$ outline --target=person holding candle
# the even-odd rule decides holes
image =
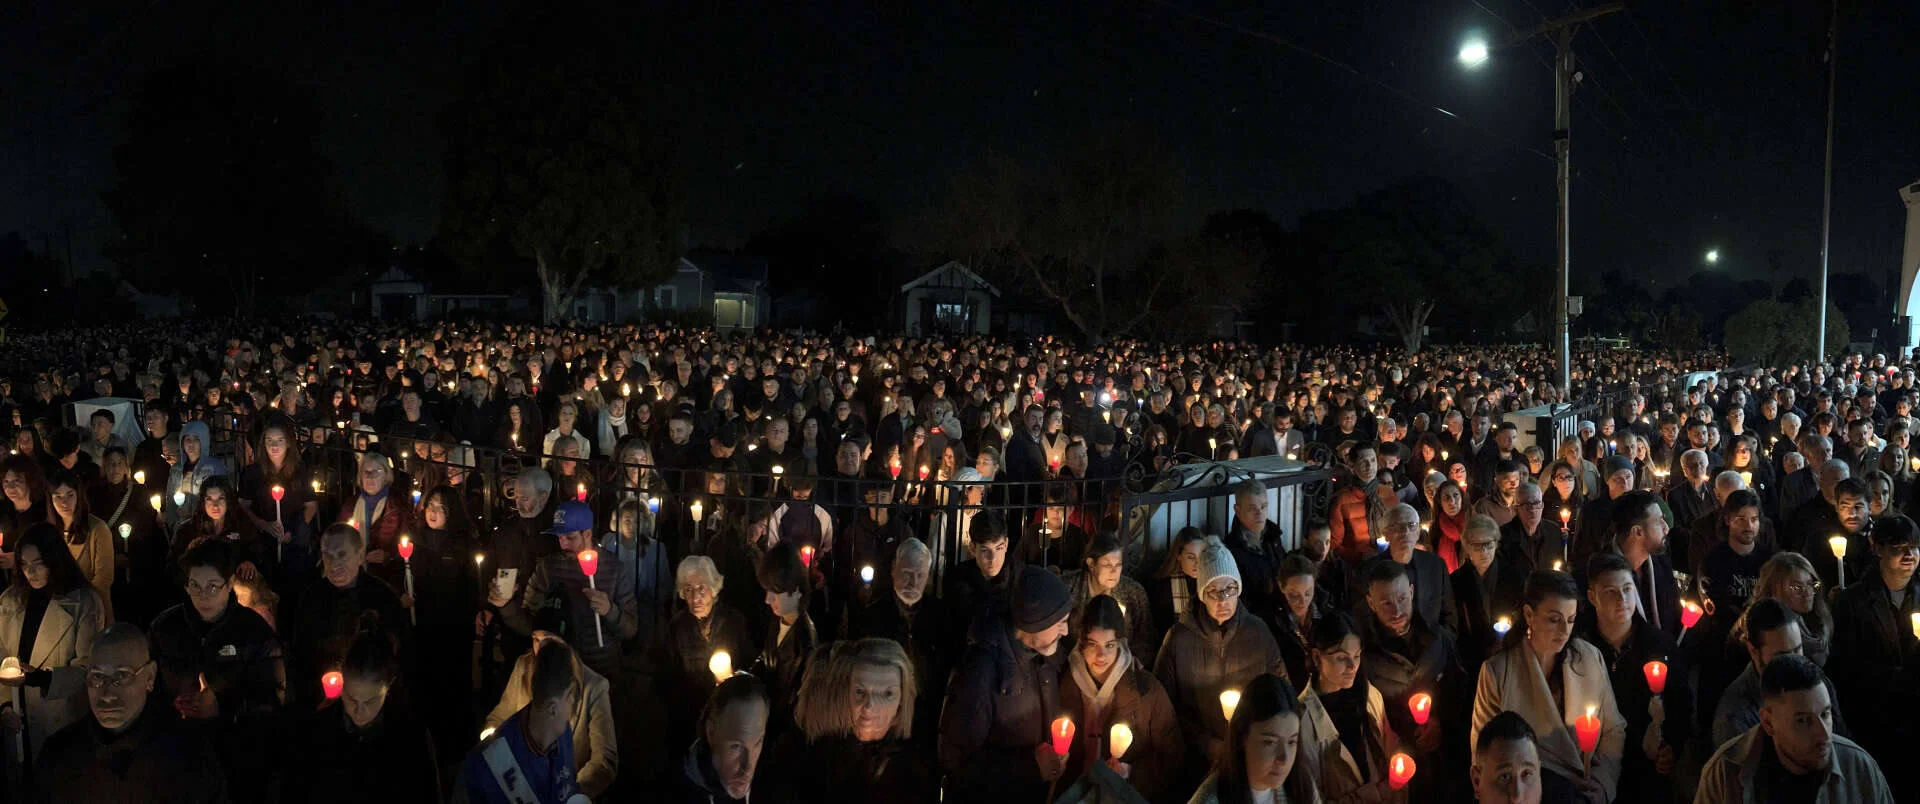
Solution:
[[[537,561],[520,597],[502,599],[490,588],[487,603],[496,608],[509,629],[531,637],[536,612],[552,606],[567,616],[571,640],[582,662],[617,684],[622,675],[622,643],[638,632],[638,605],[620,562],[597,562],[591,584],[580,559],[581,553],[594,548],[594,517],[589,503],[568,500],[556,508],[552,525],[544,534],[553,538],[558,548]]]
[[[1303,738],[1304,715],[1292,686],[1283,678],[1263,674],[1250,679],[1241,702],[1229,724],[1228,738],[1219,758],[1188,804],[1317,804],[1323,799],[1310,772],[1302,767],[1304,755],[1310,748]]]
[[[1315,622],[1336,609],[1318,587],[1315,564],[1302,554],[1294,553],[1287,556],[1280,565],[1277,580],[1283,605],[1268,621],[1285,661],[1288,679],[1298,678],[1304,682],[1310,675],[1310,651]]]
[[[1572,539],[1566,568],[1584,567],[1593,553],[1605,551],[1613,543],[1615,503],[1625,495],[1637,488],[1634,462],[1625,456],[1612,454],[1601,462],[1606,492],[1587,502],[1576,515],[1577,527]],[[1536,571],[1551,568],[1549,564],[1535,564]],[[1659,504],[1657,496],[1652,502]]]
[[[190,421],[184,424],[178,438],[179,442],[178,459],[169,470],[163,492],[172,500],[171,494],[186,494],[186,506],[176,506],[175,519],[183,519],[195,513],[194,504],[199,498],[202,485],[210,478],[228,476],[229,472],[223,460],[207,453],[213,444],[208,426],[204,421]]]
[[[1242,580],[1233,556],[1217,539],[1210,539],[1200,556],[1198,576],[1203,607],[1176,622],[1162,643],[1153,670],[1172,700],[1182,726],[1186,751],[1182,781],[1190,784],[1223,756],[1229,735],[1228,720],[1220,705],[1221,691],[1241,687],[1251,678],[1264,673],[1284,675],[1287,663],[1266,623],[1242,606]]]
[[[1573,635],[1580,596],[1578,586],[1565,572],[1536,571],[1528,580],[1522,613],[1505,647],[1482,666],[1473,706],[1471,743],[1477,745],[1479,730],[1498,713],[1512,709],[1526,719],[1539,735],[1546,797],[1560,801],[1572,796],[1592,804],[1606,804],[1618,795],[1625,742],[1625,722],[1616,704],[1607,664],[1599,649]],[[1588,711],[1597,719],[1598,743],[1591,755],[1582,750],[1583,738],[1576,734],[1576,722]]]
[[[151,705],[156,673],[146,638],[137,627],[123,621],[103,629],[93,639],[89,665],[77,684],[84,689],[89,713],[48,739],[39,757],[40,800],[50,802],[122,802],[151,801],[222,802],[230,800],[221,757],[197,729],[184,728],[161,708]]]
[[[938,798],[938,776],[928,756],[911,741],[916,720],[917,679],[905,650],[890,640],[872,638],[839,642],[823,648],[808,666],[793,715],[796,728],[777,741],[764,774],[772,800],[808,804],[831,802],[930,802]]]
[[[1805,657],[1785,654],[1769,662],[1761,675],[1762,710],[1760,724],[1720,746],[1703,768],[1693,800],[1698,804],[1732,804],[1749,801],[1805,801],[1893,803],[1897,789],[1883,769],[1900,767],[1897,761],[1883,766],[1861,745],[1837,733],[1833,717],[1837,710],[1819,667]]]
[[[1566,562],[1569,531],[1562,519],[1570,521],[1570,509],[1564,506],[1557,507],[1549,502],[1540,486],[1531,481],[1523,481],[1515,493],[1515,517],[1500,528],[1501,553],[1508,563],[1522,568],[1526,574],[1537,568],[1550,568],[1555,561]]]
[[[192,545],[205,540],[225,541],[235,553],[236,573],[250,578],[265,577],[264,573],[272,567],[270,548],[240,512],[228,478],[215,476],[201,486],[198,502],[190,506],[193,514],[178,526],[168,556],[169,564],[166,576],[171,584],[180,584],[182,576],[178,566],[179,560]]]
[[[655,681],[660,687],[660,697],[669,703],[668,718],[670,745],[678,743],[683,736],[689,741],[699,706],[718,683],[709,667],[714,654],[723,651],[743,666],[759,650],[744,615],[719,598],[727,581],[707,556],[693,555],[682,560],[676,571],[676,591],[685,606],[670,619],[665,638],[656,647],[663,655],[657,658]]]
[[[1605,659],[1618,707],[1626,721],[1620,798],[1624,801],[1668,802],[1675,798],[1676,763],[1695,732],[1692,680],[1689,673],[1692,662],[1673,639],[1636,615],[1639,600],[1631,568],[1621,556],[1604,553],[1592,557],[1586,570],[1588,601],[1593,605],[1594,617],[1576,628],[1576,637],[1595,647]],[[1657,661],[1665,665],[1663,692],[1653,692],[1645,676],[1647,663]],[[1657,726],[1658,740],[1648,744],[1647,732]],[[1653,703],[1655,695],[1661,696],[1657,716]]]
[[[1457,609],[1445,562],[1430,551],[1417,549],[1420,533],[1418,525],[1419,514],[1411,505],[1401,503],[1384,509],[1377,527],[1377,535],[1386,540],[1385,551],[1372,561],[1391,561],[1405,566],[1413,585],[1415,606],[1420,616],[1431,626],[1454,628]],[[1356,597],[1363,597],[1366,590],[1362,590]]]
[[[1510,554],[1501,539],[1500,531],[1491,518],[1477,515],[1468,522],[1461,542],[1465,561],[1449,577],[1456,609],[1454,620],[1460,630],[1457,636],[1462,663],[1469,676],[1477,675],[1481,663],[1497,649],[1502,636],[1494,631],[1493,624],[1501,616],[1511,616],[1519,610],[1526,580],[1531,570],[1522,557]],[[1529,497],[1523,488],[1520,497],[1524,506]]]
[[[219,723],[218,734],[243,747],[255,729],[282,710],[286,675],[281,644],[269,625],[253,611],[236,603],[233,591],[234,553],[226,542],[206,539],[187,551],[181,560],[188,602],[167,609],[154,620],[149,638],[153,657],[160,670],[159,679],[184,719]]]
[[[1844,536],[1861,548],[1869,547],[1871,524],[1869,490],[1863,480],[1849,477],[1843,463],[1831,461],[1823,468],[1821,494],[1802,505],[1782,531],[1782,544],[1809,557],[1826,586],[1837,589],[1842,585],[1842,573],[1848,583],[1869,577],[1873,572],[1873,550],[1856,548],[1846,555],[1844,573],[1839,566],[1843,561],[1827,548],[1832,535]]]
[[[552,477],[543,469],[533,467],[521,471],[507,486],[512,510],[499,518],[491,533],[482,542],[480,551],[485,557],[481,604],[496,594],[507,599],[519,599],[541,556],[552,550],[553,541],[541,533],[553,522],[554,510]],[[481,689],[489,694],[499,694],[513,659],[531,648],[527,637],[507,626],[491,605],[483,610]]]
[[[356,638],[342,665],[343,685],[342,695],[301,720],[280,782],[278,801],[294,804],[334,804],[338,802],[409,801],[439,801],[441,796],[440,768],[434,743],[427,729],[392,692],[399,679],[399,663],[392,653],[392,645],[376,634]],[[257,790],[235,784],[235,790]]]
[[[577,690],[566,713],[575,775],[582,792],[591,797],[602,795],[617,781],[620,765],[619,732],[609,680],[584,664],[562,634],[570,625],[558,611],[549,609],[540,613],[533,637],[533,648],[514,662],[509,679],[499,700],[481,721],[481,734],[496,731],[532,702],[534,694],[533,681],[543,660],[542,653],[565,653]]]
[[[939,763],[946,776],[946,801],[962,804],[1039,799],[1063,773],[1065,761],[1045,735],[1062,705],[1062,673],[1070,651],[1068,640],[1071,599],[1067,587],[1053,574],[1037,570],[1018,573],[1008,609],[976,619],[968,647],[952,677],[940,718]]]
[[[453,800],[459,804],[482,802],[489,804],[517,804],[527,800],[543,804],[565,804],[584,791],[578,777],[571,718],[584,692],[571,651],[565,643],[556,643],[534,653],[531,672],[527,674],[528,701],[468,754],[460,769]],[[510,783],[517,789],[510,795],[503,787]]]
[[[1511,711],[1498,714],[1482,727],[1474,746],[1474,758],[1469,772],[1475,798],[1482,804],[1541,804],[1543,791],[1541,767],[1537,735],[1523,716]]]
[[[1431,771],[1419,777],[1412,796],[1456,794],[1466,781],[1454,771],[1465,767],[1464,746],[1458,743],[1468,714],[1466,684],[1470,682],[1461,666],[1453,633],[1418,610],[1415,582],[1409,566],[1388,556],[1368,563],[1361,591],[1368,612],[1360,628],[1365,661],[1362,671],[1370,684],[1379,689],[1387,705],[1387,720],[1400,744]],[[1425,724],[1415,722],[1408,704],[1415,694],[1428,694],[1436,705]],[[1452,733],[1453,740],[1442,739]]]
[[[356,634],[371,627],[397,645],[396,652],[406,670],[415,662],[413,626],[397,592],[365,570],[365,544],[359,530],[340,522],[326,528],[319,541],[322,576],[308,583],[285,622],[283,643],[287,648],[288,700],[302,706],[313,704],[319,692],[321,675],[340,665]]]
[[[12,537],[15,561],[10,584],[0,596],[0,656],[16,658],[22,673],[16,676],[0,676],[0,687],[12,692],[5,703],[0,703],[0,731],[16,749],[5,753],[16,777],[33,763],[40,755],[40,749],[50,735],[84,716],[83,683],[94,637],[106,625],[103,602],[79,569],[56,526],[41,522]]]
[[[394,488],[394,464],[379,453],[367,453],[360,460],[354,492],[340,508],[339,522],[353,526],[367,540],[367,570],[395,589],[405,589],[405,567],[395,552],[399,544],[399,535],[413,519],[413,503],[406,490]]]
[[[938,731],[938,717],[950,672],[961,646],[954,634],[953,609],[946,600],[927,593],[932,571],[932,554],[920,539],[909,537],[896,550],[890,572],[890,581],[863,604],[849,608],[844,634],[849,639],[877,638],[890,640],[902,646],[913,664],[918,700],[913,710],[915,741],[931,745]]]
[[[112,589],[115,578],[115,553],[112,533],[105,522],[93,515],[88,509],[83,480],[70,472],[62,471],[55,474],[50,484],[49,504],[49,521],[58,526],[73,557],[90,583],[99,594],[104,607],[103,616],[108,623],[113,620]]]
[[[268,423],[261,433],[256,461],[242,470],[236,487],[240,512],[250,519],[256,530],[278,546],[275,578],[289,567],[308,567],[311,560],[310,529],[320,510],[317,495],[312,488],[313,476],[297,449],[293,423],[276,419]],[[274,488],[280,489],[280,496],[276,500]]]
[[[636,632],[626,649],[630,662],[656,643],[671,614],[674,589],[672,572],[666,545],[658,537],[657,524],[659,520],[639,498],[630,498],[618,503],[613,512],[613,527],[602,536],[598,547],[602,564],[619,563],[631,589],[636,605]]]
[[[1074,621],[1078,627],[1077,649],[1069,656],[1063,704],[1079,735],[1076,750],[1069,756],[1065,777],[1074,778],[1085,772],[1088,763],[1102,760],[1148,801],[1162,801],[1173,791],[1184,751],[1179,723],[1165,688],[1135,656],[1125,635],[1126,619],[1116,599],[1102,594],[1086,603]],[[1134,737],[1126,757],[1112,756],[1106,750],[1113,725],[1124,724]]]
[[[1363,650],[1358,628],[1347,612],[1334,612],[1321,619],[1312,630],[1309,683],[1300,691],[1300,764],[1323,798],[1333,802],[1399,802],[1407,800],[1407,792],[1393,789],[1388,776],[1388,757],[1399,749],[1399,740],[1386,719],[1385,703],[1380,691],[1362,677]]]
[[[769,722],[769,733],[776,739],[787,731],[805,670],[820,639],[806,608],[812,588],[811,574],[801,558],[800,550],[792,543],[783,541],[772,546],[761,560],[757,581],[764,592],[764,604],[770,612],[761,651],[748,670],[767,681],[772,712]]]
[[[1878,562],[1872,571],[1858,577],[1832,603],[1835,622],[1830,661],[1834,686],[1845,708],[1846,719],[1861,746],[1881,757],[1897,756],[1920,738],[1910,713],[1920,702],[1920,694],[1912,680],[1920,671],[1920,640],[1915,640],[1909,618],[1920,610],[1920,580],[1915,577],[1920,558],[1920,526],[1902,515],[1875,521],[1872,528],[1872,553]],[[1890,783],[1903,796],[1920,794],[1920,773],[1908,763],[1892,763],[1886,768]]]

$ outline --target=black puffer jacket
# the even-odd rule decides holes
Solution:
[[[1242,605],[1226,623],[1217,623],[1204,611],[1190,612],[1177,623],[1162,643],[1153,670],[1172,701],[1183,730],[1186,744],[1185,780],[1197,782],[1225,747],[1229,728],[1218,698],[1222,690],[1242,688],[1252,679],[1264,673],[1286,677],[1285,659],[1267,624],[1251,614]]]

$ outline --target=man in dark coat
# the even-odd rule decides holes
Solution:
[[[1511,554],[1489,518],[1476,516],[1466,523],[1461,541],[1462,563],[1450,576],[1461,660],[1468,676],[1477,676],[1480,665],[1497,649],[1504,634],[1494,623],[1505,617],[1510,625],[1519,618],[1526,580],[1532,569],[1523,556]]]
[[[38,759],[39,802],[110,802],[139,801],[217,804],[230,800],[220,760],[213,748],[192,732],[183,731],[165,706],[149,706],[157,672],[145,636],[131,624],[117,623],[100,632],[93,640],[86,690],[91,714],[48,738]]]
[[[1588,502],[1579,513],[1579,524],[1571,550],[1569,569],[1584,567],[1593,554],[1607,550],[1612,541],[1613,531],[1612,517],[1615,502],[1634,488],[1635,476],[1633,462],[1624,456],[1614,455],[1606,458],[1601,465],[1602,481],[1606,486],[1606,493]],[[1549,567],[1535,567],[1542,570]]]
[[[1417,610],[1408,566],[1397,561],[1377,559],[1367,567],[1364,597],[1367,607],[1360,630],[1363,649],[1362,673],[1383,697],[1389,726],[1420,767],[1436,769],[1434,775],[1416,778],[1408,796],[1409,801],[1444,801],[1465,793],[1468,754],[1465,742],[1473,698],[1473,680],[1462,668],[1451,630],[1435,625]],[[1435,710],[1425,726],[1414,724],[1408,700],[1418,691],[1432,694]]]
[[[1855,740],[1877,757],[1898,757],[1919,737],[1911,714],[1920,703],[1920,640],[1915,640],[1910,619],[1920,611],[1920,582],[1916,582],[1916,567],[1920,565],[1920,527],[1902,515],[1876,521],[1871,539],[1877,562],[1873,572],[1856,580],[1841,592],[1834,604],[1834,630],[1828,663]],[[1920,782],[1913,762],[1887,762],[1883,766],[1898,798],[1920,796]]]
[[[289,702],[309,706],[321,700],[321,675],[341,665],[355,635],[366,629],[387,635],[406,669],[411,670],[413,633],[408,615],[393,589],[364,570],[365,546],[357,529],[340,522],[325,530],[320,541],[323,577],[314,580],[302,595],[286,623],[286,644],[291,647],[286,676]]]
[[[1071,648],[1066,639],[1071,605],[1070,591],[1058,577],[1043,571],[1020,572],[1008,615],[979,619],[973,642],[962,659],[947,694],[940,721],[939,762],[947,776],[947,800],[964,804],[1038,799],[1064,769],[1064,761],[1053,752],[1048,736],[1050,724],[1061,708],[1060,682]]]
[[[1637,614],[1638,597],[1632,568],[1618,555],[1603,552],[1592,558],[1586,571],[1587,595],[1596,615],[1581,621],[1577,635],[1596,647],[1607,660],[1616,702],[1628,725],[1618,799],[1624,801],[1666,802],[1672,800],[1674,766],[1694,731],[1688,664],[1674,640]],[[1644,667],[1654,660],[1668,665],[1661,700],[1660,743],[1651,757],[1643,746],[1643,737],[1654,721],[1649,709],[1653,698]]]
[[[1453,589],[1445,563],[1432,552],[1417,549],[1419,534],[1419,514],[1412,506],[1403,503],[1387,509],[1380,524],[1381,536],[1387,540],[1387,551],[1370,562],[1393,561],[1406,567],[1414,592],[1417,611],[1431,625],[1452,630],[1455,626],[1456,609],[1453,597]],[[1367,590],[1362,588],[1353,590],[1352,596],[1355,600],[1365,601]],[[1369,575],[1364,568],[1360,574],[1363,579]]]
[[[1520,573],[1522,577],[1536,569],[1551,569],[1555,561],[1560,561],[1565,569],[1567,533],[1556,518],[1546,516],[1543,489],[1531,480],[1522,483],[1515,493],[1516,511],[1514,518],[1501,527],[1499,551],[1502,560],[1511,565],[1524,568]]]
[[[1265,618],[1272,616],[1280,607],[1275,574],[1286,553],[1282,540],[1283,534],[1279,525],[1267,518],[1268,490],[1257,481],[1247,480],[1235,486],[1233,495],[1234,515],[1233,525],[1223,542],[1233,555],[1243,579],[1245,600],[1243,605],[1248,606],[1256,617]]]
[[[939,714],[950,672],[962,647],[948,602],[928,593],[932,561],[930,550],[917,538],[907,538],[896,551],[888,582],[876,581],[867,592],[867,600],[848,611],[848,622],[845,632],[847,639],[874,637],[892,640],[902,646],[913,664],[918,685],[913,732],[915,741],[930,746],[935,742]]]
[[[1609,515],[1613,531],[1611,550],[1623,556],[1633,571],[1640,613],[1675,640],[1680,639],[1682,627],[1681,606],[1678,587],[1667,552],[1666,542],[1669,526],[1659,498],[1650,491],[1635,490],[1616,499]]]

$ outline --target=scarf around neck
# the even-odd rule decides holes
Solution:
[[[1095,685],[1082,653],[1076,649],[1069,654],[1069,664],[1073,681],[1080,691],[1086,704],[1085,718],[1088,726],[1099,726],[1098,730],[1088,733],[1104,733],[1104,724],[1115,693],[1134,662],[1130,649],[1123,641],[1120,647],[1119,655],[1104,685]]]

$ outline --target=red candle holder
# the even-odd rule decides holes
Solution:
[[[1075,727],[1072,721],[1066,716],[1061,716],[1054,721],[1050,730],[1052,746],[1056,754],[1063,757],[1068,754],[1075,731]]]
[[[1654,660],[1646,663],[1643,667],[1643,672],[1650,691],[1655,695],[1663,694],[1669,669],[1665,662]]]
[[[577,557],[582,573],[587,577],[591,578],[597,576],[598,556],[597,550],[588,549],[578,552]]]
[[[1413,695],[1409,700],[1409,708],[1416,725],[1425,725],[1429,720],[1433,701],[1431,695],[1423,692]]]
[[[1417,764],[1412,757],[1405,753],[1396,753],[1390,758],[1389,777],[1390,786],[1395,790],[1399,790],[1405,787],[1415,775],[1417,768]]]
[[[339,671],[329,671],[323,675],[321,681],[325,698],[330,700],[339,698],[343,691],[344,677]]]

